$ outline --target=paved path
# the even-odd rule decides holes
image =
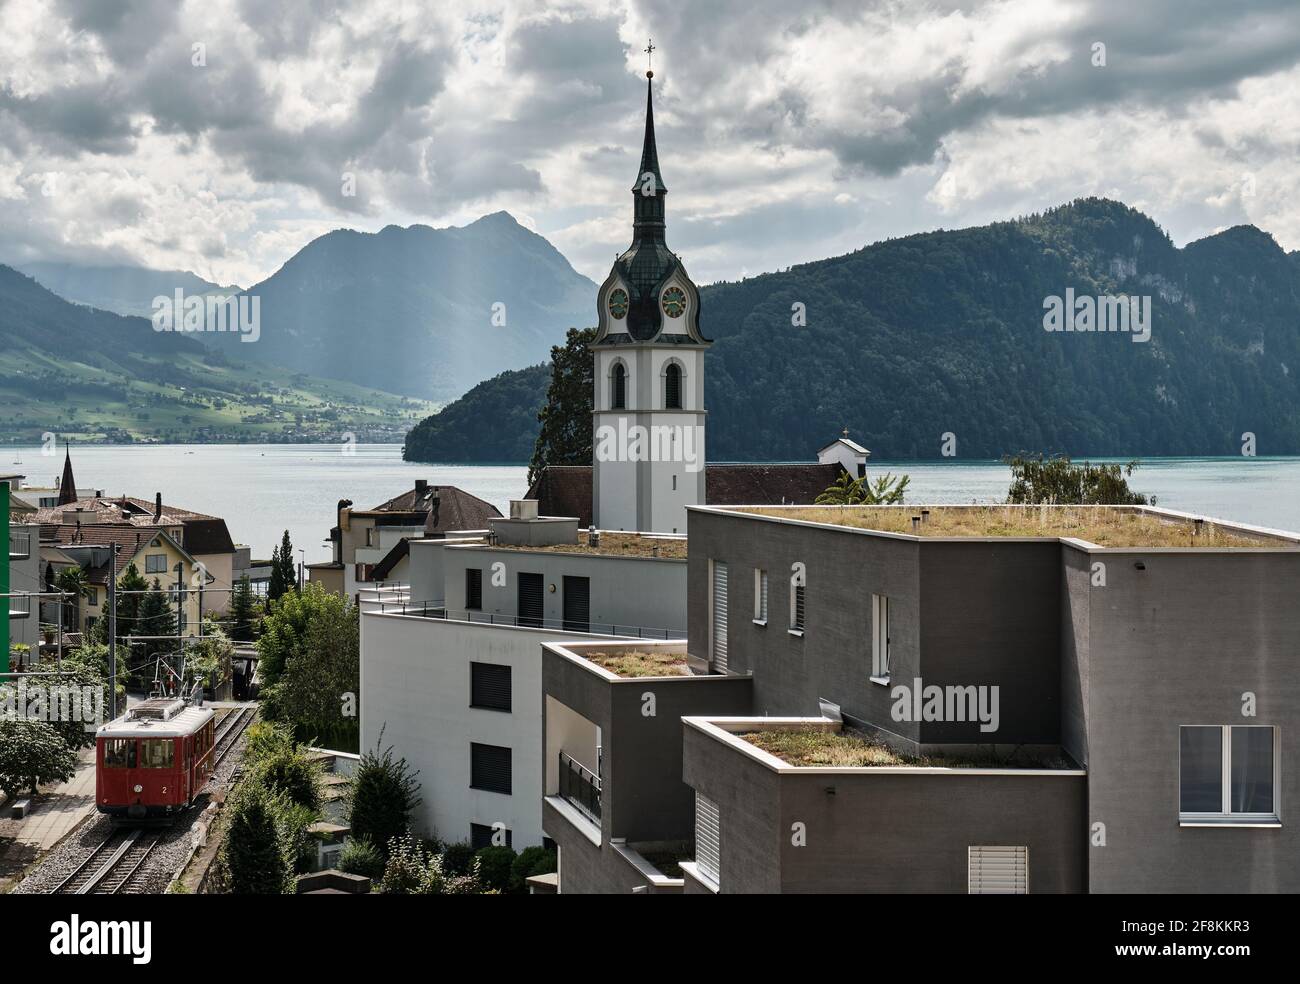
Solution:
[[[21,823],[15,842],[29,846],[42,853],[52,847],[86,818],[95,809],[95,747],[80,751],[77,772],[69,781],[43,791],[41,801]]]

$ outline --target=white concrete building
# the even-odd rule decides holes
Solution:
[[[594,547],[586,530],[579,536],[576,519],[543,518],[518,522],[494,520],[490,524],[496,545],[481,537],[412,541],[409,556],[411,579],[406,601],[397,593],[363,603],[361,622],[361,747],[391,746],[419,773],[422,801],[414,825],[420,833],[448,840],[490,844],[495,824],[499,838],[517,849],[542,843],[542,642],[612,638],[683,638],[686,621],[685,539],[601,532]]]

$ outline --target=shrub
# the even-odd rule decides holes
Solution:
[[[516,894],[526,894],[528,889],[526,879],[531,876],[555,872],[558,867],[556,851],[539,846],[532,846],[525,849],[518,854],[512,866],[509,891]]]
[[[388,858],[381,886],[384,894],[451,895],[487,894],[480,877],[480,866],[477,858],[471,857],[467,873],[452,873],[447,866],[445,856],[429,853],[422,843],[407,832],[392,839],[388,847]]]
[[[479,862],[480,878],[486,888],[503,892],[509,888],[513,864],[517,856],[515,851],[507,846],[489,846],[479,850],[475,856]]]
[[[293,747],[293,738],[290,729],[282,725],[262,720],[249,726],[246,732],[245,761],[256,763],[263,759],[284,751],[291,751]]]
[[[318,811],[294,801],[283,793],[273,798],[274,814],[282,852],[287,865],[294,873],[301,874],[312,870],[318,858],[318,841],[309,831],[310,826],[320,817]]]
[[[224,850],[225,862],[231,892],[237,894],[286,894],[289,886],[291,870],[284,854],[280,829],[272,796],[263,786],[254,782],[246,782],[241,785],[232,807],[232,816]]]
[[[295,803],[315,813],[319,811],[321,803],[320,778],[320,768],[301,748],[281,747],[264,754],[256,760],[249,772],[249,779],[262,784],[274,794],[282,793]]]
[[[475,850],[469,842],[461,842],[446,844],[443,851],[443,862],[446,869],[451,875],[464,875],[469,873],[475,858]]]
[[[348,789],[347,814],[353,837],[367,838],[377,845],[384,845],[385,851],[392,840],[405,834],[409,827],[411,814],[420,801],[416,779],[418,772],[411,772],[405,758],[394,760],[392,748],[383,749],[380,744],[383,734],[382,730],[375,751],[363,753]]]
[[[385,874],[385,860],[382,851],[368,839],[349,837],[339,855],[338,866],[341,871],[371,878],[373,883],[379,883]]]

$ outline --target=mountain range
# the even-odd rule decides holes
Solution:
[[[1179,249],[1151,218],[1118,202],[1087,198],[1032,216],[964,230],[941,230],[877,243],[845,255],[701,289],[701,326],[715,342],[706,359],[705,390],[709,460],[807,460],[845,427],[878,458],[992,458],[1024,450],[1099,456],[1236,455],[1249,445],[1258,454],[1300,454],[1300,254],[1284,252],[1270,235],[1250,225],[1227,229]],[[544,403],[546,379],[538,374],[530,397],[515,375],[485,382],[412,433],[405,450],[408,460],[494,460],[497,449],[481,435],[497,420],[529,418]],[[1150,337],[1141,342],[1139,332],[1048,331],[1045,316],[1066,297],[1107,310],[1107,297],[1130,297],[1150,307]],[[440,416],[463,423],[454,441]]]
[[[223,297],[240,292],[239,286],[221,286],[207,281],[188,271],[160,270],[128,265],[96,266],[67,262],[41,262],[19,263],[17,268],[57,295],[72,302],[127,316],[150,317],[153,312],[152,299],[158,296],[172,297],[177,288],[188,294]]]
[[[38,442],[45,433],[75,436],[79,440],[252,441],[341,441],[350,433],[359,441],[395,440],[433,407],[426,402],[246,362],[211,349],[181,333],[155,331],[152,322],[71,303],[9,266],[0,267],[0,439]]]

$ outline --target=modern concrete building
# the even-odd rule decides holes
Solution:
[[[487,535],[411,540],[408,553],[409,583],[363,599],[361,621],[361,747],[391,746],[419,772],[422,801],[414,826],[424,834],[486,846],[494,833],[517,849],[542,843],[542,642],[578,639],[683,638],[686,615],[685,538],[578,531],[577,520],[537,517],[531,503],[516,504],[510,518],[491,519]]]
[[[40,591],[38,527],[24,522],[32,510],[13,499],[10,485],[21,481],[21,476],[5,476],[0,482],[0,541],[6,554],[0,562],[0,674],[34,663],[39,656],[39,601],[28,596]]]
[[[692,858],[678,861],[684,892],[1292,892],[1300,890],[1300,829],[1288,821],[1284,805],[1297,795],[1300,674],[1293,655],[1300,647],[1300,536],[1146,507],[697,507],[690,511],[687,665],[747,683],[748,711],[722,705],[681,714],[681,736],[650,747],[633,722],[615,717],[600,731],[604,748],[632,747],[649,760],[671,759],[693,801]],[[628,890],[627,862],[581,848],[582,820],[548,778],[546,830],[561,846],[561,892]],[[626,804],[616,823],[641,838],[663,792],[642,784],[636,769],[594,770],[601,802]],[[585,681],[549,645],[545,679],[547,763],[574,740],[553,732],[548,712],[557,705],[594,721]]]

